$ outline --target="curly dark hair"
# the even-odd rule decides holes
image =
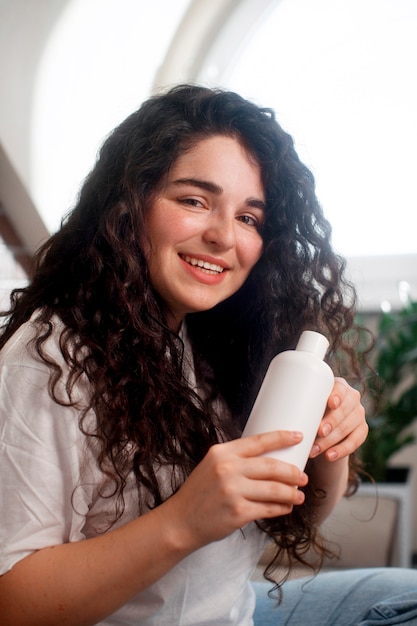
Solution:
[[[302,329],[321,330],[330,340],[329,361],[337,374],[359,374],[354,348],[347,340],[354,325],[355,291],[344,279],[344,261],[331,248],[331,229],[317,200],[313,175],[299,160],[291,137],[278,124],[272,110],[257,106],[232,92],[183,84],[148,100],[111,133],[102,146],[96,165],[84,183],[75,207],[36,255],[34,275],[26,288],[14,291],[0,341],[0,348],[33,313],[41,326],[35,342],[38,353],[51,369],[49,392],[56,402],[64,403],[56,391],[59,380],[65,379],[69,405],[75,402],[70,394],[79,378],[86,375],[92,389],[87,408],[95,411],[97,422],[93,431],[85,426],[85,410],[80,417],[80,430],[99,441],[98,465],[114,483],[113,495],[117,495],[116,519],[124,507],[123,493],[128,473],[134,471],[140,492],[149,494],[142,506],[157,506],[163,499],[154,467],[163,463],[175,466],[174,492],[214,443],[240,434],[272,356],[295,345]],[[262,256],[239,291],[213,309],[187,315],[187,326],[194,352],[197,379],[205,391],[202,399],[187,385],[182,372],[182,343],[166,324],[163,303],[151,285],[143,246],[146,213],[176,160],[200,140],[217,135],[236,137],[260,166],[266,201],[266,217],[262,232],[264,247]],[[290,559],[303,561],[307,548],[313,546],[323,556],[315,519],[320,492],[309,483],[305,504],[287,516],[257,522],[275,540],[279,555],[290,554]],[[52,320],[55,315],[64,323],[59,345],[68,367],[65,371],[45,353],[44,344],[53,331]],[[226,415],[216,415],[219,398],[227,408]],[[358,477],[352,467],[351,486]]]

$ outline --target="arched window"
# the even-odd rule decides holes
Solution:
[[[283,0],[257,2],[243,0],[222,28],[205,57],[196,78],[202,83],[226,86],[257,102],[274,108],[281,123],[294,136],[299,154],[315,174],[319,198],[333,226],[335,246],[349,261],[352,276],[360,288],[362,306],[375,309],[381,300],[390,299],[394,305],[399,304],[397,284],[403,280],[408,281],[417,298],[417,205],[413,189],[417,168],[417,83],[414,77],[417,54],[417,3],[413,0]]]

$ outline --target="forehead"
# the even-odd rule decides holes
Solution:
[[[174,162],[169,173],[169,177],[181,170],[187,169],[198,170],[209,173],[214,172],[221,176],[225,173],[226,169],[229,173],[233,170],[246,170],[261,179],[261,170],[258,162],[248,150],[245,145],[234,136],[222,135],[214,135],[207,138],[202,138],[180,154]]]
[[[236,144],[245,155],[248,161],[254,165],[259,166],[259,161],[254,152],[239,135],[232,133],[218,133],[205,136],[197,136],[192,140],[185,143],[176,159],[174,161],[174,165],[183,157],[187,155],[191,155],[205,150],[209,146],[216,146],[221,151],[223,144]]]

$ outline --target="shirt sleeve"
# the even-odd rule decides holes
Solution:
[[[39,549],[85,538],[82,531],[88,506],[86,495],[80,484],[80,475],[82,462],[83,436],[78,425],[78,411],[71,407],[63,407],[53,401],[48,392],[49,369],[30,355],[26,348],[27,338],[24,330],[12,339],[12,345],[6,345],[0,355],[0,574],[5,573],[19,560]]]

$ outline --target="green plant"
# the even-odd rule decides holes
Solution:
[[[417,302],[409,301],[403,309],[395,313],[388,312],[382,313],[378,323],[375,346],[372,353],[376,376],[370,380],[370,406],[368,412],[368,421],[370,428],[368,438],[361,449],[361,457],[367,471],[376,481],[384,481],[389,459],[399,450],[415,441],[415,436],[409,432],[409,428],[417,417]]]

